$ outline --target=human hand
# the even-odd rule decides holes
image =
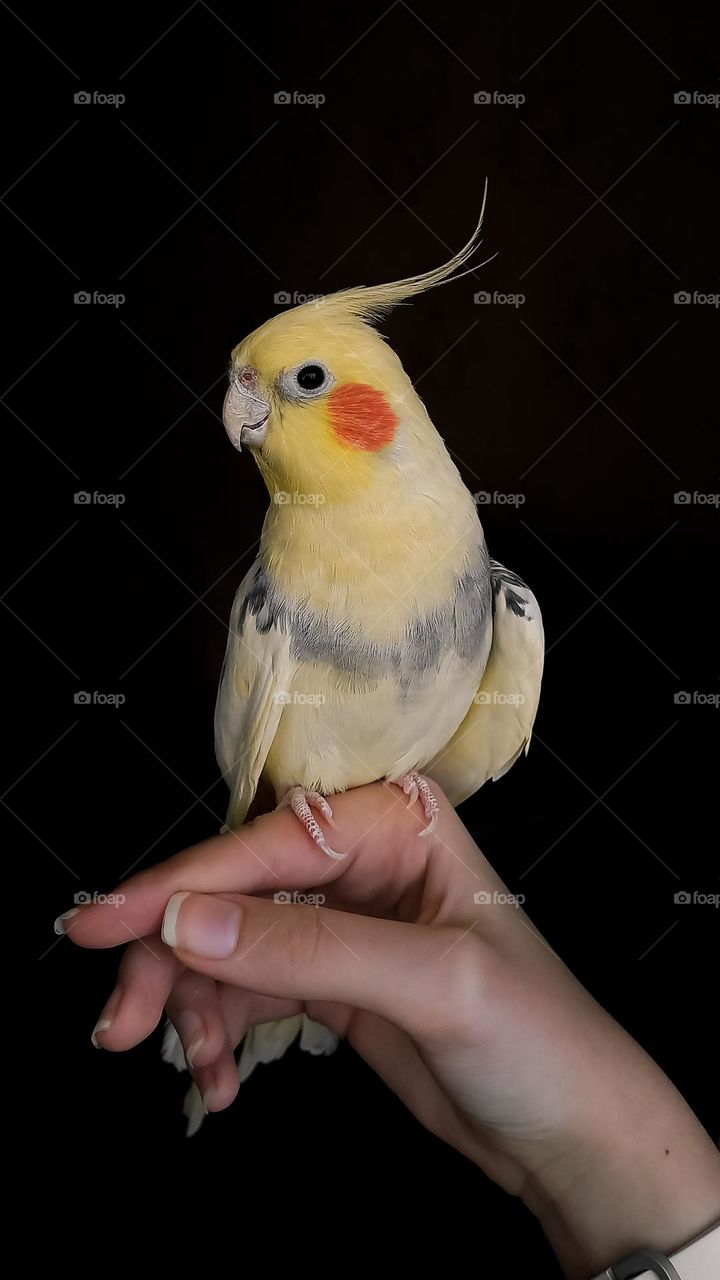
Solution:
[[[187,851],[122,885],[123,907],[90,905],[65,922],[72,940],[86,947],[118,945],[134,934],[97,1030],[98,1043],[111,1050],[127,1049],[151,1032],[166,1007],[191,1060],[194,1078],[211,1111],[228,1106],[238,1089],[232,1050],[250,1025],[303,1012],[346,1037],[427,1128],[461,1151],[537,1214],[569,1275],[587,1276],[642,1242],[672,1249],[709,1223],[720,1208],[720,1161],[708,1137],[662,1072],[576,981],[513,901],[444,798],[436,832],[420,839],[421,820],[391,788],[378,784],[334,797],[336,847],[349,852],[344,863],[326,863],[290,814],[280,811]],[[325,895],[322,907],[273,902],[278,891]]]

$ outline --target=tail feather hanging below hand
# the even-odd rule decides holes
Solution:
[[[335,1051],[339,1042],[339,1036],[323,1025],[311,1019],[307,1015],[303,1015],[303,1023],[299,1043],[300,1049],[315,1056],[328,1055]]]
[[[280,1059],[299,1034],[299,1049],[314,1056],[327,1055],[335,1051],[339,1042],[338,1035],[303,1013],[292,1017],[251,1027],[246,1033],[238,1066],[240,1085],[247,1080],[258,1063],[264,1064]],[[199,1131],[207,1113],[200,1092],[193,1083],[184,1098],[183,1113],[188,1120],[186,1136],[190,1137]],[[161,1054],[162,1060],[180,1071],[188,1069],[181,1041],[173,1025],[169,1022],[165,1029]]]
[[[337,1047],[339,1037],[323,1025],[302,1014],[274,1022],[257,1025],[249,1029],[245,1037],[239,1064],[239,1077],[241,1085],[248,1078],[258,1063],[264,1064],[280,1059],[300,1033],[299,1048],[316,1056],[332,1053]]]
[[[301,1029],[302,1015],[296,1015],[292,1017],[269,1023],[259,1024],[249,1028],[244,1039],[239,1064],[239,1078],[241,1084],[247,1080],[258,1063],[266,1064],[280,1058],[294,1041]]]

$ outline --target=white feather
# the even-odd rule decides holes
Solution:
[[[277,1021],[256,1025],[248,1029],[243,1044],[239,1065],[239,1077],[241,1085],[247,1080],[258,1063],[265,1064],[279,1059],[301,1031],[302,1014]]]
[[[455,807],[489,780],[500,778],[529,746],[539,700],[544,658],[544,635],[540,610],[533,592],[512,575],[510,583],[503,585],[502,566],[498,566],[500,585],[494,600],[493,635],[489,658],[472,707],[449,742],[427,765],[425,772],[439,783]],[[516,612],[511,605],[512,598],[523,613]]]
[[[172,1023],[168,1022],[164,1030],[161,1057],[164,1062],[175,1067],[178,1072],[188,1070],[184,1051],[179,1037]]]

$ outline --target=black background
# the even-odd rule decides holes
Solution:
[[[159,1061],[157,1038],[127,1056],[95,1053],[88,1036],[112,983],[116,957],[53,944],[52,919],[80,890],[109,889],[131,865],[148,865],[217,830],[226,801],[213,756],[212,712],[230,605],[259,533],[267,496],[251,460],[231,449],[219,421],[229,349],[275,310],[276,291],[309,293],[404,276],[439,264],[467,239],[490,181],[482,256],[498,255],[473,275],[396,312],[384,326],[472,490],[524,495],[520,506],[490,502],[481,513],[491,552],[530,581],[542,604],[549,647],[543,698],[529,759],[466,804],[462,814],[488,856],[569,966],[662,1064],[715,1135],[719,1118],[710,1057],[713,907],[674,903],[678,890],[717,892],[717,706],[675,704],[678,691],[717,693],[717,506],[674,502],[676,491],[717,492],[717,309],[673,302],[676,291],[717,292],[717,109],[673,101],[677,91],[718,91],[710,4],[511,4],[242,6],[193,4],[50,10],[37,4],[0,14],[20,89],[6,104],[4,228],[10,265],[5,431],[17,451],[6,617],[28,666],[9,776],[10,846],[34,909],[25,962],[39,977],[41,1079],[23,1113],[41,1157],[61,1160],[51,1203],[83,1221],[98,1191],[104,1217],[172,1236],[179,1196],[194,1226],[198,1198],[207,1239],[227,1200],[240,1226],[270,1220],[272,1251],[322,1248],[333,1223],[353,1238],[391,1233],[414,1260],[436,1239],[447,1256],[480,1264],[499,1244],[549,1276],[557,1269],[531,1217],[456,1154],[429,1137],[347,1049],[320,1063],[295,1054],[254,1076],[233,1108],[186,1144],[179,1109],[185,1083]],[[79,689],[124,695],[123,707],[74,705]],[[79,290],[125,294],[122,306],[74,304]],[[475,305],[474,291],[524,294],[523,305]],[[79,490],[124,495],[122,507],[73,503]],[[126,94],[122,106],[74,103],[78,91]],[[474,103],[477,91],[525,94],[522,106]],[[277,91],[326,95],[322,106],[275,103]],[[176,1210],[157,1217],[169,1193]]]

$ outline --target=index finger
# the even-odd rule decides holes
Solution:
[[[133,937],[143,937],[160,929],[165,907],[171,895],[181,890],[208,893],[234,892],[256,894],[301,889],[349,876],[361,853],[365,872],[383,882],[397,863],[393,855],[416,839],[423,815],[407,812],[402,796],[381,784],[374,784],[333,798],[337,829],[333,838],[348,856],[344,862],[332,862],[316,846],[291,812],[285,809],[262,816],[240,828],[206,840],[119,885],[108,902],[87,904],[59,919],[56,926],[80,946],[106,948],[126,943]]]

